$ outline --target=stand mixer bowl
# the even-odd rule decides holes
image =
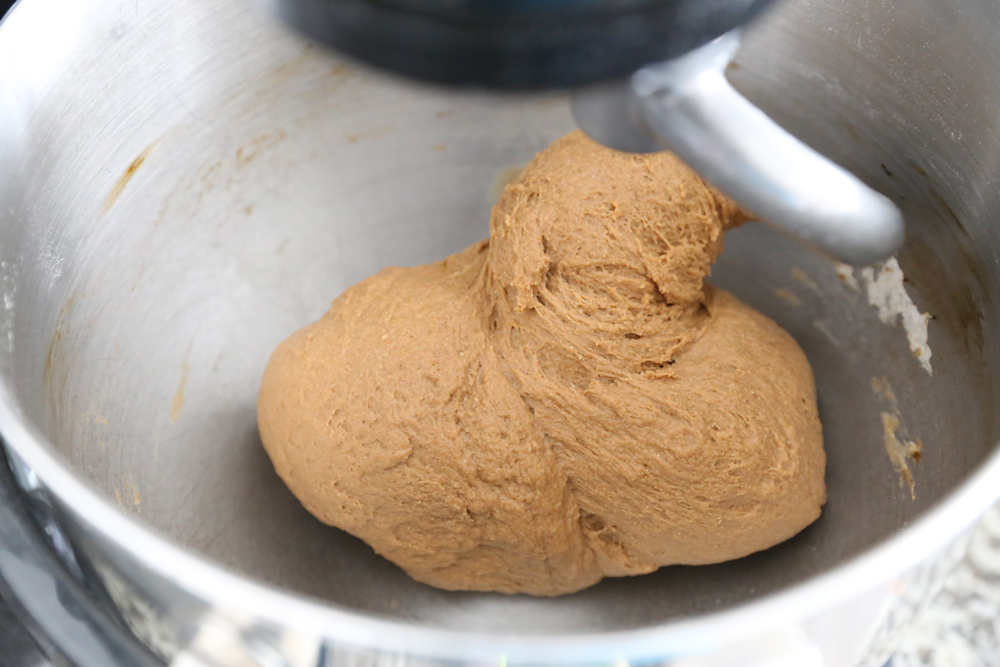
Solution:
[[[711,567],[671,567],[643,577],[608,580],[574,595],[551,599],[440,591],[416,583],[359,541],[312,518],[280,483],[258,441],[254,409],[260,374],[272,348],[295,329],[318,317],[341,290],[387,265],[428,263],[486,236],[489,209],[504,182],[537,151],[574,127],[566,95],[508,95],[438,89],[373,72],[315,48],[236,1],[23,0],[0,26],[0,281],[6,302],[0,318],[0,435],[50,501],[82,572],[92,572],[137,637],[174,665],[597,664],[650,661],[721,665],[783,657],[804,665],[879,665],[960,554],[971,522],[1000,494],[1000,456],[996,453],[1000,262],[997,120],[1000,8],[985,0],[916,0],[901,8],[883,0],[797,0],[781,6],[750,30],[728,74],[734,85],[786,128],[887,195],[905,212],[909,236],[897,258],[916,309],[929,315],[930,374],[914,355],[906,332],[869,302],[893,267],[854,273],[765,227],[749,225],[731,233],[711,279],[776,320],[798,339],[814,367],[827,447],[829,501],[820,520],[791,541],[744,559]],[[913,464],[915,499],[888,458],[881,412],[899,415],[899,436],[923,441],[924,460]]]

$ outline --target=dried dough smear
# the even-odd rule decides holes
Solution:
[[[264,375],[258,403],[260,434],[280,477],[318,519],[356,535],[419,581],[443,588],[554,596],[580,590],[607,576],[639,575],[669,564],[707,564],[738,558],[788,539],[816,519],[825,500],[825,458],[811,370],[795,340],[774,322],[703,280],[722,247],[724,230],[744,220],[738,207],[702,181],[672,154],[632,155],[611,151],[574,132],[545,149],[504,192],[492,213],[490,238],[439,262],[414,268],[389,268],[345,291],[321,320],[293,334],[275,350]]]

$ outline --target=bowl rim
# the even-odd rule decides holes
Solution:
[[[954,542],[1000,495],[1000,449],[995,448],[964,482],[911,524],[874,547],[821,574],[768,595],[722,611],[633,630],[528,636],[504,633],[465,632],[383,619],[247,578],[207,558],[190,552],[115,506],[91,482],[74,474],[39,427],[21,418],[6,378],[0,381],[0,432],[6,445],[33,470],[43,485],[88,531],[104,538],[135,564],[159,576],[220,613],[237,609],[241,618],[357,648],[400,652],[432,659],[495,661],[499,655],[512,662],[527,661],[563,664],[583,661],[662,658],[707,651],[792,626],[892,581],[896,576]]]

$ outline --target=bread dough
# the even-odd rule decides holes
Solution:
[[[279,475],[307,509],[321,520],[358,536],[419,581],[447,589],[557,595],[580,590],[607,576],[637,575],[671,564],[708,564],[738,558],[788,539],[819,517],[825,496],[822,436],[810,366],[795,340],[772,321],[704,280],[722,247],[724,230],[743,221],[742,211],[670,154],[632,155],[605,149],[577,131],[545,149],[504,192],[492,212],[490,238],[437,263],[411,268],[389,268],[345,291],[321,320],[293,334],[274,351],[260,387],[258,410],[261,437]]]

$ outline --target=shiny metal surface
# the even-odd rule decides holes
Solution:
[[[674,60],[648,66],[635,73],[627,83],[609,84],[573,94],[573,117],[590,136],[620,150],[644,152],[666,147],[681,157],[699,173],[760,218],[819,247],[837,259],[859,267],[884,260],[895,253],[904,240],[904,222],[898,206],[782,129],[730,85],[724,73],[741,43],[736,30]]]
[[[45,659],[23,625],[19,621],[5,601],[0,598],[0,650],[9,663],[9,667],[51,667],[50,663]]]
[[[799,340],[814,366],[829,457],[829,501],[821,520],[785,545],[732,563],[608,581],[575,595],[551,600],[443,592],[416,584],[357,540],[314,521],[277,480],[257,440],[254,412],[257,382],[271,348],[288,333],[321,314],[341,289],[386,265],[425,263],[485,236],[489,209],[501,184],[539,149],[574,126],[565,97],[505,97],[434,89],[372,73],[312,47],[233,1],[24,0],[0,27],[0,327],[0,431],[52,494],[73,547],[99,574],[136,635],[177,665],[439,664],[445,658],[476,663],[586,663],[775,651],[845,667],[888,650],[870,643],[877,628],[905,626],[907,617],[887,615],[905,595],[923,599],[957,557],[966,528],[1000,493],[1000,459],[996,454],[1000,262],[997,122],[1000,6],[987,0],[915,1],[902,8],[883,0],[791,1],[750,31],[729,75],[738,89],[783,126],[899,203],[908,221],[908,238],[898,257],[917,307],[931,314],[932,377],[913,358],[903,329],[883,324],[865,294],[842,281],[830,260],[766,227],[751,225],[732,233],[712,279],[780,322]],[[924,441],[924,461],[913,466],[917,499],[912,500],[886,455],[880,412],[890,409],[870,388],[873,377],[891,383],[907,435]]]
[[[139,642],[123,623],[113,602],[106,594],[98,576],[86,567],[86,562],[67,550],[64,534],[54,522],[48,499],[38,492],[24,493],[18,485],[36,486],[36,477],[8,451],[6,456],[0,455],[0,609],[0,664],[4,667],[26,667],[30,664],[47,665],[42,654],[58,667],[164,667],[164,663]],[[26,651],[33,643],[37,640],[40,651]],[[12,611],[20,623],[9,617]],[[4,609],[10,609],[5,619]]]

